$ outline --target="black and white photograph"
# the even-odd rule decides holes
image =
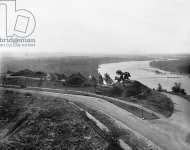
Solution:
[[[190,150],[190,0],[53,0],[31,0],[0,0],[0,150]]]

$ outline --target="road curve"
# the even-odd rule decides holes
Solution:
[[[107,115],[108,115],[117,120],[131,129],[137,132],[151,141],[155,144],[162,148],[164,150],[190,150],[190,145],[184,141],[187,133],[186,129],[187,125],[183,127],[178,125],[175,120],[175,115],[173,119],[172,120],[173,115],[169,120],[169,121],[165,119],[161,120],[153,121],[149,121],[143,120],[117,106],[102,99],[88,96],[77,95],[67,94],[57,93],[49,91],[49,92],[44,91],[40,91],[21,89],[15,89],[17,90],[15,91],[24,92],[28,92],[46,95],[49,96],[53,96],[63,98],[73,102],[76,102],[81,103],[91,108],[92,109],[99,111]],[[190,112],[190,111],[185,109],[185,113],[187,113],[186,111]],[[186,119],[187,116],[182,119]],[[178,118],[179,119],[180,118],[176,116],[176,118]],[[178,99],[177,97],[176,100]]]
[[[175,108],[174,112],[170,118],[169,119],[172,123],[177,125],[181,127],[190,132],[190,102],[189,102],[185,99],[179,96],[167,93],[162,93],[164,94],[171,99],[172,99],[173,102],[175,106],[174,108]]]

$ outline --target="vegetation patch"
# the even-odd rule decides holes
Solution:
[[[150,89],[144,85],[137,81],[132,81],[124,85],[116,83],[116,84],[111,87],[103,87],[97,88],[97,93],[99,94],[108,96],[120,99],[120,100],[127,101],[139,104],[147,108],[164,115],[164,116],[169,117],[173,112],[174,106],[172,101],[166,96],[156,91]],[[129,109],[129,111],[131,110],[135,110],[133,108],[129,108],[129,106],[125,106],[121,104],[118,103],[120,102],[109,101],[123,108],[125,107]],[[139,111],[137,108],[135,113]],[[139,114],[138,112],[137,115]]]
[[[146,93],[132,97],[133,98],[127,99],[130,100],[132,102],[143,105],[143,106],[148,108],[154,111],[164,115],[167,117],[170,117],[172,114],[174,110],[174,105],[170,98],[169,98],[166,96],[156,91],[151,91],[151,92],[147,94],[148,93]]]
[[[146,111],[140,108],[127,104],[123,102],[117,101],[119,100],[114,100],[108,97],[104,97],[97,95],[95,95],[88,93],[89,94],[85,93],[79,92],[81,93],[78,93],[78,94],[83,95],[86,96],[90,96],[103,99],[123,109],[129,112],[130,112],[136,116],[140,118],[142,118],[146,120],[160,119],[159,118],[159,117],[152,113]],[[77,94],[74,92],[67,92],[65,93]]]
[[[129,112],[130,112],[136,116],[140,118],[142,118],[146,120],[149,120],[158,119],[160,118],[152,113],[150,113],[144,110],[131,105],[126,104],[121,102],[112,100],[108,100],[108,101],[121,108]]]
[[[183,73],[190,74],[190,58],[189,56],[187,57],[176,60],[172,60],[160,61],[154,61],[149,64],[152,66],[163,70],[179,73]]]
[[[84,105],[80,103],[77,103],[77,105],[84,109],[94,116],[97,119],[101,122],[106,126],[108,127],[108,128],[111,132],[109,134],[105,135],[106,137],[112,144],[110,144],[110,147],[113,148],[113,147],[116,148],[116,150],[118,150],[120,149],[117,149],[119,143],[118,139],[122,139],[125,142],[134,150],[140,150],[144,149],[149,150],[155,150],[149,146],[144,140],[136,136],[132,131],[124,129],[121,128],[116,125],[115,121],[108,116],[98,111],[92,110],[94,109],[89,108]]]
[[[27,150],[31,149],[50,150],[66,150],[70,149],[77,150],[91,150],[96,149],[107,150],[109,146],[109,141],[106,141],[103,137],[98,134],[92,125],[92,122],[86,118],[84,114],[73,105],[62,99],[55,98],[46,96],[34,95],[29,94],[31,93],[22,94],[10,91],[0,91],[0,100],[1,104],[0,111],[0,121],[1,125],[0,132],[0,149],[3,150],[12,149]],[[114,150],[113,148],[108,150]],[[6,111],[8,113],[3,113]]]

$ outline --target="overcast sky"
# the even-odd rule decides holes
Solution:
[[[17,0],[17,9],[22,8],[30,10],[36,17],[37,24],[35,32],[31,38],[36,38],[36,47],[28,49],[26,48],[15,49],[11,48],[5,49],[0,48],[2,51],[17,52],[42,52],[46,51],[70,53],[75,54],[126,54],[165,53],[190,53],[190,0],[44,0]]]

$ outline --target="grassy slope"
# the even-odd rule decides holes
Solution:
[[[166,117],[170,117],[172,114],[174,110],[174,105],[172,101],[166,96],[156,91],[153,91],[148,94],[145,94],[140,96],[136,96],[128,100],[132,100],[131,102],[137,103],[143,105],[143,106],[148,108],[161,114],[165,115]]]
[[[127,92],[128,94],[125,93],[123,96],[119,96],[113,95],[112,89],[111,91],[110,88],[103,88],[100,86],[99,85],[96,89],[93,87],[80,87],[76,88],[64,86],[61,83],[57,82],[47,82],[49,83],[44,83],[42,87],[49,88],[66,90],[81,91],[89,92],[112,97],[115,97],[125,101],[129,101],[135,103],[137,103],[152,110],[162,114],[166,116],[166,117],[170,116],[173,112],[173,104],[170,99],[156,91],[148,92],[149,93],[146,92],[140,95],[137,94],[140,94],[141,90],[139,92],[139,89],[144,88],[146,89],[146,87],[141,84],[138,81],[139,85],[137,88],[136,86],[132,87],[131,86],[126,89],[128,89]],[[23,82],[22,79],[18,80],[14,80],[14,78],[11,78],[8,83],[11,85],[21,85],[18,83],[22,83]],[[38,87],[39,84],[37,83],[40,81],[27,81],[27,86],[31,86]],[[127,109],[128,107],[128,111],[131,111],[139,116],[141,116],[141,111],[136,112],[136,109],[134,112],[133,109],[126,106]],[[129,97],[125,95],[131,95],[131,92],[133,96]],[[118,102],[116,105],[120,105]],[[152,116],[153,118],[155,117],[153,116]]]
[[[110,136],[117,138],[115,139],[119,138],[126,142],[132,149],[136,150],[140,150],[144,149],[149,150],[153,150],[153,148],[150,148],[150,145],[146,143],[147,142],[137,136],[131,131],[126,129],[124,130],[116,124],[114,120],[108,116],[101,113],[102,112],[92,110],[92,109],[87,107],[82,104],[78,103],[77,105],[78,105],[83,108],[91,114],[105,125],[112,131]],[[115,149],[118,150],[120,149]]]
[[[155,61],[151,62],[151,66],[164,70],[174,72],[180,73],[184,73],[189,74],[190,72],[189,73],[190,69],[189,71],[190,67],[189,69],[190,65],[190,55],[189,57],[179,59],[179,60],[162,61]]]
[[[0,91],[0,102],[1,106],[0,113],[0,150],[13,149],[20,149],[18,150],[27,149],[56,150],[61,149],[65,150],[70,149],[75,149],[79,150],[86,149],[90,150],[93,149],[104,149],[108,146],[108,142],[98,135],[95,131],[90,125],[89,121],[83,115],[76,107],[63,100],[53,98],[49,97],[39,96],[31,96],[30,94],[26,95],[8,91]]]

